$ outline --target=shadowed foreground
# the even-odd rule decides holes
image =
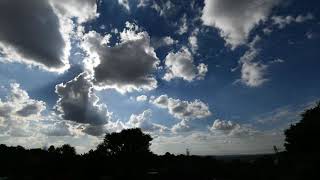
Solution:
[[[302,120],[285,131],[286,139],[285,147],[286,151],[278,153],[275,147],[275,154],[248,156],[220,157],[219,158],[210,156],[205,157],[180,155],[176,156],[169,153],[159,156],[152,153],[149,149],[150,143],[152,140],[151,136],[143,133],[140,129],[128,129],[124,130],[119,133],[107,133],[102,143],[98,145],[96,149],[81,155],[76,154],[75,148],[67,144],[60,147],[56,147],[50,146],[47,150],[39,149],[33,149],[27,150],[20,146],[14,147],[9,147],[5,145],[0,145],[0,180],[5,179],[47,179],[51,180],[78,179],[150,179],[185,179],[200,180],[204,179],[229,180],[238,179],[253,180],[288,179],[292,180],[305,179],[317,179],[319,175],[316,172],[319,161],[319,155],[318,134],[317,129],[320,124],[320,102],[316,107],[306,110],[302,115]]]

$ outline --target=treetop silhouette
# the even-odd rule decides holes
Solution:
[[[129,154],[146,154],[151,153],[149,148],[151,144],[149,143],[153,140],[149,134],[144,134],[139,128],[135,128],[133,129],[125,129],[118,133],[117,132],[109,133],[106,134],[102,143],[97,146],[97,152],[102,153],[109,156],[113,156]]]
[[[317,142],[319,141],[319,137],[320,117],[320,102],[318,102],[316,106],[305,111],[301,116],[302,116],[302,120],[299,122],[295,124],[290,126],[291,127],[286,130],[285,129],[285,133],[286,139],[285,137],[286,144],[285,142],[285,147],[288,152],[297,153],[316,152],[320,152],[320,147]]]

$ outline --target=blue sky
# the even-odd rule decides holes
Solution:
[[[155,137],[151,149],[160,154],[165,152],[184,153],[187,147],[195,154],[238,154],[271,152],[273,144],[282,147],[283,141],[283,130],[299,119],[299,113],[319,100],[320,76],[318,55],[320,35],[319,12],[319,2],[315,0],[304,2],[293,0],[244,0],[238,1],[206,0],[202,1],[148,0],[76,0],[68,2],[57,0],[47,0],[42,3],[31,1],[26,4],[15,0],[0,5],[0,28],[0,45],[0,142],[14,145],[19,143],[31,147],[45,146],[51,144],[69,143],[75,146],[80,153],[94,147],[100,140],[105,132],[119,131],[125,128],[138,127]],[[28,22],[26,26],[20,28],[19,21]],[[24,143],[31,140],[35,143]]]

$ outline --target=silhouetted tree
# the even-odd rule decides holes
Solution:
[[[55,148],[52,144],[48,149],[48,152],[52,153],[55,152]]]
[[[298,153],[315,152],[320,152],[320,147],[317,142],[319,141],[319,134],[318,129],[320,126],[320,101],[316,106],[312,108],[307,110],[303,113],[302,114],[302,120],[299,122],[293,125],[291,125],[289,129],[285,130],[285,134],[286,138],[285,137],[286,144],[285,142],[285,147],[288,152]]]
[[[65,144],[60,147],[56,148],[56,152],[66,156],[74,156],[76,155],[76,151],[74,147],[73,147],[68,144]]]
[[[136,129],[126,129],[121,131],[120,133],[114,132],[110,134],[108,133],[106,134],[102,143],[98,145],[97,150],[99,152],[106,153],[104,154],[112,156],[115,155],[128,154],[139,153],[141,154],[146,153],[150,153],[150,148],[149,150],[150,142],[152,140],[151,136],[149,134],[145,134],[138,128],[134,128]]]

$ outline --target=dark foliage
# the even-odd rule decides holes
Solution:
[[[50,146],[47,150],[41,149],[25,149],[21,146],[13,147],[9,147],[5,145],[0,145],[0,179],[69,179],[98,179],[102,180],[107,179],[137,179],[141,180],[148,179],[162,180],[167,179],[204,180],[231,180],[235,179],[256,180],[284,180],[317,179],[317,166],[319,159],[317,141],[317,133],[316,128],[319,127],[320,107],[320,102],[317,106],[306,111],[302,115],[302,120],[285,131],[286,139],[285,147],[287,151],[281,152],[275,147],[275,154],[265,155],[225,157],[215,157],[211,156],[203,157],[199,156],[177,155],[173,155],[168,152],[164,155],[160,156],[154,154],[150,151],[149,147],[152,140],[151,136],[143,133],[140,129],[130,129],[124,130],[119,133],[106,134],[102,143],[98,145],[96,149],[81,155],[76,154],[75,148],[67,144],[60,147]]]
[[[284,140],[286,141],[285,145],[286,149],[288,152],[297,153],[307,153],[320,152],[320,147],[317,142],[319,141],[319,133],[318,129],[320,126],[320,101],[315,107],[307,110],[301,115],[303,119],[299,122],[293,125],[288,129],[285,132],[286,139]]]

